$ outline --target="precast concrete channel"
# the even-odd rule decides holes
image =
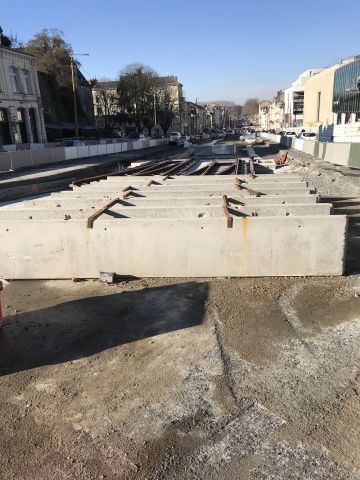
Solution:
[[[300,176],[276,174],[267,166],[271,174],[258,173],[263,167],[250,156],[243,158],[235,156],[234,145],[214,145],[201,147],[196,154],[184,159],[152,161],[115,173],[86,178],[72,183],[69,190],[53,193],[48,197],[30,200],[0,208],[0,240],[3,247],[3,258],[0,268],[0,277],[14,279],[98,278],[100,272],[104,271],[126,276],[149,277],[228,277],[340,275],[344,272],[347,219],[345,215],[332,215],[332,204],[319,202],[316,194]]]

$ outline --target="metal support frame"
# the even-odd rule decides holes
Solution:
[[[213,168],[217,163],[217,159],[214,160],[210,163],[206,169],[202,174],[203,175],[207,175]]]
[[[77,180],[72,182],[71,185],[76,186],[80,186],[83,184],[88,184],[94,181],[98,181],[104,179],[108,177],[117,176],[124,176],[129,174],[132,175],[140,170],[141,170],[145,167],[141,165],[136,167],[130,168],[129,167],[120,172],[116,172],[101,174],[95,176],[89,177],[83,178],[85,179]],[[159,162],[157,160],[146,163],[146,168],[149,168],[151,164],[151,166],[156,166]]]
[[[186,161],[179,162],[168,170],[164,172],[165,175],[162,180],[165,181],[169,178],[169,176],[180,169],[185,167],[188,168],[193,162],[194,161],[192,157],[188,160],[184,160]]]
[[[215,174],[218,175],[224,175],[230,173],[235,167],[236,169],[236,161],[233,162],[233,163],[221,171]]]
[[[189,173],[184,173],[185,176],[198,175],[203,172],[209,167],[207,166],[206,166],[199,168],[199,169]]]
[[[224,214],[227,220],[227,228],[232,228],[233,226],[233,218],[230,214],[229,209],[228,211],[229,204],[228,200],[227,195],[223,195],[223,208]]]
[[[110,208],[117,203],[121,202],[120,198],[116,197],[108,202],[106,205],[97,211],[87,219],[87,228],[88,228],[92,229],[94,221]]]
[[[156,162],[151,165],[146,165],[143,169],[139,170],[135,173],[127,172],[131,175],[138,176],[146,174],[153,174],[153,171],[156,171],[163,168],[171,162],[168,160],[164,160],[160,162]]]

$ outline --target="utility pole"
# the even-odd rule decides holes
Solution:
[[[75,137],[77,138],[79,137],[78,124],[77,103],[77,67],[75,63],[74,58],[73,54],[70,54],[70,63],[71,67],[72,83],[73,95],[74,115],[75,133]],[[90,55],[86,53],[84,54],[74,54],[74,55],[81,56],[86,56]]]
[[[196,112],[195,120],[196,124],[195,129],[195,133],[197,136],[198,132],[198,112],[197,105],[198,107],[197,97],[196,99],[196,107],[195,114]]]
[[[155,91],[154,91],[153,95],[153,99],[154,115],[154,125],[156,128],[157,123],[157,119],[156,106],[156,98]],[[148,133],[151,135],[151,132]]]

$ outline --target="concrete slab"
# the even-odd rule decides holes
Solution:
[[[264,194],[259,197],[252,196],[247,189],[235,189],[235,178],[212,180],[208,178],[184,180],[180,177],[170,183],[145,186],[145,177],[136,179],[137,185],[126,200],[122,199],[124,186],[134,185],[134,177],[113,182],[95,182],[54,194],[49,197],[25,202],[0,209],[0,239],[3,250],[0,273],[5,278],[47,278],[98,277],[100,271],[111,271],[123,275],[148,276],[262,276],[285,275],[339,275],[343,272],[347,218],[330,215],[332,205],[319,203],[305,182],[270,176],[274,181],[262,179],[246,185]],[[105,211],[100,211],[116,196],[121,200]],[[99,211],[100,213],[89,227],[87,219]],[[227,206],[224,211],[224,194],[228,195]],[[126,256],[119,253],[126,250]]]
[[[343,274],[346,227],[346,216],[311,216],[307,217],[267,217],[235,218],[233,228],[227,228],[226,220],[218,218],[196,219],[147,219],[110,220],[103,218],[96,220],[93,229],[86,229],[83,221],[0,221],[0,242],[2,246],[2,257],[0,267],[0,277],[10,279],[73,278],[97,278],[100,271],[114,271],[119,274],[149,277],[275,276],[338,275]]]

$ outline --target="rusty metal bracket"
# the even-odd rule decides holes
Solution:
[[[223,209],[225,216],[227,219],[227,228],[232,228],[233,226],[233,218],[230,214],[228,208],[229,204],[228,200],[227,195],[223,195]]]
[[[123,199],[125,199],[130,198],[128,197],[132,194],[132,190],[127,190],[123,195]]]
[[[251,196],[261,197],[260,196],[264,195],[263,193],[246,186],[242,185],[243,183],[247,183],[246,182],[238,178],[235,178],[235,188],[239,190],[245,189]]]
[[[238,178],[235,178],[235,188],[239,190],[241,190],[245,188],[247,188],[242,185],[243,183],[247,183]]]
[[[93,228],[93,225],[94,221],[110,208],[117,203],[119,203],[121,201],[118,197],[111,200],[103,207],[97,211],[87,219],[87,228]]]

